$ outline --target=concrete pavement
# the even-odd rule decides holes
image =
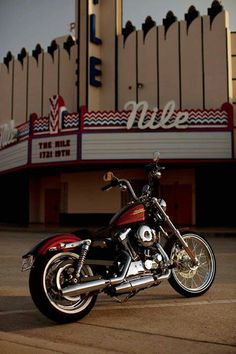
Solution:
[[[56,325],[38,312],[31,300],[28,288],[28,272],[20,273],[21,256],[39,240],[51,234],[43,232],[18,232],[8,231],[0,231],[0,354],[13,353],[19,354],[85,353],[93,354],[118,353],[137,354],[141,353],[174,354],[184,353],[193,354],[207,353],[231,354],[236,353],[236,338],[235,334],[236,314],[236,288],[235,281],[236,237],[210,237],[209,241],[213,248],[216,255],[217,265],[217,273],[215,281],[209,292],[198,298],[187,299],[182,297],[173,290],[167,282],[163,282],[159,287],[146,290],[140,293],[125,303],[119,304],[104,295],[99,295],[97,303],[89,315],[79,322],[66,325]]]

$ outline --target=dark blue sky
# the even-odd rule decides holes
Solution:
[[[69,23],[74,21],[75,15],[74,7],[75,0],[0,0],[0,61],[1,63],[9,50],[16,56],[20,51],[23,46],[31,53],[37,43],[40,43],[45,50],[54,38],[64,35],[69,34]],[[123,0],[123,14],[124,24],[129,18],[137,28],[141,28],[141,24],[145,21],[146,16],[151,15],[158,25],[162,24],[162,20],[168,11],[172,10],[178,18],[180,20],[184,19],[184,15],[192,4],[199,10],[201,15],[207,14],[207,8],[211,6],[212,0]],[[236,0],[222,0],[223,7],[229,12],[230,20],[230,27],[231,31],[236,31]]]

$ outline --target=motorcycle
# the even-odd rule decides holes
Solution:
[[[29,279],[29,287],[32,299],[39,311],[52,320],[59,323],[65,323],[80,320],[90,312],[94,306],[99,293],[104,293],[120,302],[126,301],[142,290],[158,286],[163,280],[168,280],[170,284],[177,292],[186,297],[200,296],[209,290],[214,281],[216,270],[216,263],[213,251],[208,242],[201,236],[192,232],[181,232],[173,224],[166,212],[167,207],[164,200],[153,196],[155,180],[160,180],[163,168],[159,164],[159,153],[154,153],[153,161],[146,167],[148,175],[148,183],[143,187],[141,195],[137,196],[129,181],[125,179],[120,179],[111,172],[107,172],[104,176],[104,181],[108,183],[102,188],[104,192],[116,187],[124,191],[129,191],[132,197],[132,201],[113,216],[108,226],[94,233],[89,230],[80,230],[73,233],[55,235],[41,241],[23,256],[22,271],[30,270]]]

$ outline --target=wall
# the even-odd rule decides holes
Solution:
[[[142,26],[142,30],[137,31],[129,22],[121,31],[121,0],[106,0],[88,5],[87,0],[82,0],[75,5],[80,7],[80,11],[76,8],[77,26],[79,32],[78,47],[71,37],[59,38],[53,41],[45,52],[38,44],[30,56],[24,48],[15,59],[9,52],[0,65],[0,125],[14,118],[16,126],[29,120],[29,115],[34,112],[40,116],[47,115],[49,111],[49,98],[58,93],[64,98],[65,104],[69,112],[77,111],[78,105],[88,104],[88,110],[122,110],[126,102],[130,100],[139,101],[146,100],[151,108],[155,107],[163,108],[168,101],[174,99],[176,103],[176,109],[203,109],[220,108],[223,102],[233,102],[236,107],[236,33],[229,33],[228,14],[217,1],[213,2],[206,16],[201,16],[196,9],[192,6],[185,15],[185,21],[178,21],[172,12],[168,13],[162,25],[158,25],[148,16]],[[92,55],[102,59],[101,70],[101,87],[92,87],[89,83],[89,59]],[[101,44],[90,43],[90,14],[96,15],[96,36],[102,40]],[[77,69],[76,60],[79,52],[79,64]],[[78,86],[78,98],[77,91],[76,81]]]
[[[191,7],[185,17],[186,21],[178,21],[173,13],[169,12],[162,26],[157,26],[151,18],[147,17],[141,31],[137,31],[129,22],[118,39],[118,109],[123,109],[125,103],[130,100],[139,101],[144,100],[148,101],[150,107],[163,108],[168,100],[174,99],[177,108],[188,109],[192,108],[206,109],[219,108],[222,103],[230,101],[232,97],[231,64],[231,50],[228,23],[228,13],[221,8],[208,9],[209,15],[201,17],[194,7]]]
[[[40,116],[48,114],[48,98],[59,93],[64,99],[69,112],[77,111],[77,103],[82,106],[86,104],[89,110],[122,110],[126,102],[130,100],[139,101],[146,100],[151,107],[163,108],[167,101],[174,99],[176,103],[176,108],[189,109],[204,109],[219,108],[224,102],[232,101],[231,47],[235,54],[234,34],[231,35],[232,41],[231,45],[228,18],[228,13],[219,5],[211,6],[208,10],[208,16],[201,16],[193,6],[189,10],[185,15],[185,21],[178,21],[172,12],[168,13],[162,25],[157,26],[151,17],[147,17],[142,26],[142,30],[137,31],[131,23],[127,23],[121,34],[121,0],[105,0],[96,4],[91,3],[87,8],[87,1],[75,2],[81,10],[76,9],[79,34],[78,41],[79,49],[71,37],[58,38],[44,51],[38,44],[30,56],[24,48],[15,59],[9,52],[0,67],[0,125],[14,118],[17,126],[29,119],[29,114],[35,112]],[[89,64],[91,56],[98,57],[103,62],[97,69],[101,70],[101,77],[96,78],[101,81],[101,87],[95,87],[89,84]],[[96,16],[95,29],[95,36],[102,42],[97,44],[91,41],[89,29],[92,15]],[[77,102],[76,71],[76,59],[79,52],[78,81],[78,102]],[[236,91],[235,80],[233,80],[234,92]],[[117,33],[117,52],[115,45]],[[233,64],[235,59],[233,55]]]
[[[29,223],[44,223],[45,215],[45,189],[60,189],[61,193],[61,198],[60,213],[63,214],[98,214],[108,214],[117,212],[121,206],[121,193],[119,189],[115,188],[107,192],[101,191],[101,187],[106,184],[103,180],[103,176],[106,171],[86,172],[63,173],[56,175],[46,175],[31,174],[29,181]],[[144,180],[147,178],[143,170],[128,170],[113,170],[114,174],[121,178]]]
[[[122,199],[126,200],[129,196],[129,192],[121,192],[117,187],[107,192],[101,191],[101,187],[106,184],[103,180],[103,176],[106,171],[86,172],[62,173],[58,175],[45,176],[31,175],[30,180],[30,191],[29,195],[30,199],[30,214],[29,223],[44,223],[45,213],[45,191],[48,189],[60,189],[61,193],[61,204],[59,210],[60,214],[68,216],[66,220],[72,220],[81,224],[85,220],[89,221],[88,215],[94,214],[101,217],[106,214],[109,215],[116,213],[121,207]],[[162,172],[163,176],[161,180],[161,186],[189,185],[192,189],[191,197],[192,223],[195,224],[195,174],[193,169],[172,169],[167,166],[166,170]],[[147,182],[147,174],[144,169],[129,169],[123,170],[116,169],[112,172],[119,178],[124,178],[129,180],[134,187],[138,183],[139,189],[135,191],[139,196],[142,186]],[[169,203],[169,209],[171,209],[175,203],[181,203],[181,201],[175,199],[175,196],[171,196]]]
[[[31,175],[29,181],[29,223],[45,223],[45,193],[46,189],[56,189],[60,190],[61,186],[60,181],[60,176],[58,175],[45,176],[41,176],[37,175]]]
[[[102,192],[101,187],[106,184],[103,181],[103,176],[106,171],[100,171],[96,172],[84,172],[69,174],[62,174],[61,179],[62,183],[68,183],[68,200],[67,213],[71,214],[78,213],[113,213],[117,211],[120,207],[120,193],[118,189],[108,192]]]
[[[37,113],[39,116],[48,115],[49,111],[49,98],[56,94],[60,94],[64,99],[69,112],[77,112],[76,68],[77,47],[72,37],[64,37],[53,40],[46,53],[38,44],[30,57],[24,48],[15,59],[9,52],[4,61],[4,63],[0,63],[0,125],[14,119],[16,127],[17,126],[28,121],[31,113]]]
[[[236,142],[236,32],[232,32],[234,33],[231,33],[231,42],[232,60],[232,78],[233,86],[232,97],[232,101],[234,108],[234,141]],[[236,144],[235,142],[234,145],[234,157],[236,157]]]
[[[167,167],[165,171],[164,170],[162,174],[163,178],[161,181],[161,185],[167,186],[170,185],[187,185],[191,186],[192,190],[191,198],[192,200],[191,210],[192,212],[192,225],[196,224],[196,192],[195,187],[196,183],[195,176],[195,170],[193,169],[172,169]],[[174,200],[174,195],[173,195],[171,204],[176,203],[180,203],[181,205],[181,199],[180,201],[176,200]],[[169,204],[169,208],[173,207]],[[184,208],[184,203],[183,206]],[[167,207],[168,209],[168,204]]]

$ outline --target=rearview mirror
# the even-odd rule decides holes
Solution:
[[[160,158],[160,152],[156,151],[157,152],[154,152],[153,156],[153,160],[154,162],[158,162]]]
[[[113,172],[109,171],[105,173],[103,177],[103,179],[105,182],[109,182],[112,181],[112,180],[114,176]]]

